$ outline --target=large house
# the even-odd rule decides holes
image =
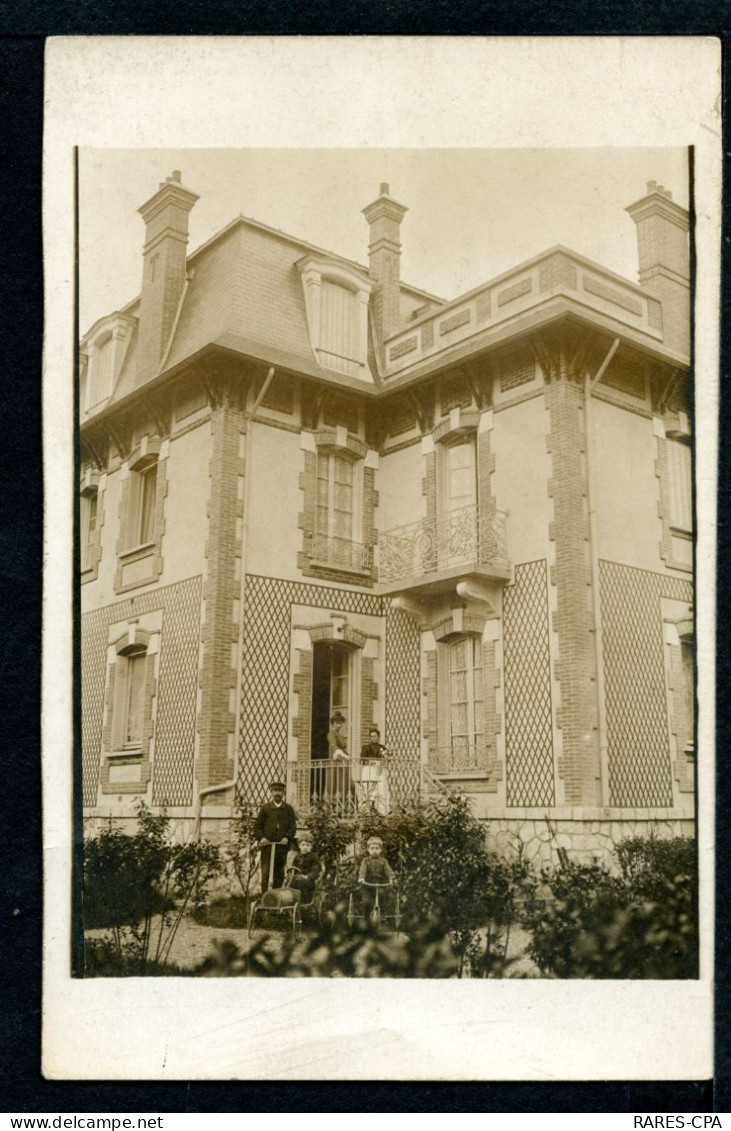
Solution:
[[[140,296],[92,325],[81,342],[80,413],[83,795],[88,828],[110,815],[132,818],[138,798],[175,819],[180,835],[220,835],[238,799],[261,800],[272,776],[281,776],[302,819],[313,795],[326,794],[345,807],[368,788],[358,754],[375,722],[392,754],[386,770],[390,805],[450,787],[468,795],[495,841],[519,835],[529,855],[547,862],[563,847],[580,859],[606,856],[614,841],[635,831],[692,832],[694,815],[693,546],[688,377],[690,360],[688,214],[656,183],[616,223],[636,224],[640,281],[634,283],[559,245],[447,302],[400,279],[401,226],[406,212],[385,183],[364,212],[370,232],[367,267],[241,216],[188,255],[188,217],[198,198],[174,171],[139,210],[145,227]],[[347,775],[328,760],[328,719],[341,710],[353,759]]]

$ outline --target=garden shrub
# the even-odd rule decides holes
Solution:
[[[572,865],[544,873],[544,881],[550,886],[554,900],[528,914],[527,919],[532,935],[529,953],[543,974],[554,977],[679,979],[698,976],[697,892],[695,878],[695,854],[693,842],[685,838],[665,841],[652,837],[620,841],[615,851],[623,874],[616,876],[597,866]]]
[[[196,968],[195,974],[212,977],[238,976],[261,977],[326,977],[448,978],[456,975],[458,962],[446,931],[431,919],[408,936],[377,933],[364,924],[355,924],[350,930],[345,923],[345,906],[337,907],[336,926],[296,940],[290,935],[265,935],[255,940],[247,950],[240,949],[230,940],[216,943],[212,954]]]
[[[164,815],[154,816],[141,801],[137,807],[138,830],[132,835],[114,828],[110,819],[109,827],[84,844],[84,894],[85,928],[106,927],[111,932],[103,939],[107,952],[114,957],[106,962],[106,967],[130,965],[137,974],[150,965],[159,968],[166,962],[180,922],[187,909],[204,903],[208,883],[220,872],[220,855],[217,847],[207,842],[173,844],[170,839],[170,820]],[[95,944],[87,944],[87,972],[98,972],[98,953],[102,948]]]
[[[694,882],[697,868],[696,844],[693,839],[682,837],[663,839],[651,834],[647,837],[635,837],[622,839],[615,847],[615,854],[625,882],[638,896],[649,899],[663,899],[666,892],[666,885],[675,881],[681,875]]]
[[[403,930],[417,938],[425,922],[435,924],[450,937],[457,959],[457,971],[460,976],[468,971],[485,977],[499,972],[505,962],[515,887],[529,870],[522,861],[511,863],[486,849],[485,826],[472,815],[468,801],[455,794],[448,794],[424,803],[417,802],[383,815],[368,809],[351,822],[340,821],[324,805],[315,808],[309,822],[315,849],[337,881],[331,903],[344,907],[347,896],[357,887],[357,861],[370,835],[377,834],[383,839],[383,852],[398,877]]]

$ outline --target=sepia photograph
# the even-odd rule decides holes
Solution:
[[[673,45],[601,41],[594,50],[612,78],[658,76],[658,97],[641,110],[623,88],[606,123],[590,90],[591,49],[582,56],[583,112],[567,94],[538,122],[543,62],[561,85],[565,44],[418,41],[282,42],[59,43],[48,78],[58,130],[47,134],[46,274],[52,288],[46,361],[46,481],[69,530],[46,530],[58,553],[47,590],[64,631],[46,635],[45,812],[47,855],[45,1070],[60,1077],[393,1079],[692,1078],[710,1058],[712,937],[712,519],[717,401],[714,236],[720,198],[711,181],[715,148],[661,91]],[[424,116],[406,98],[403,124],[389,121],[389,99],[429,74],[445,97]],[[254,107],[257,80],[288,60],[271,104]],[[357,62],[370,76],[346,116],[338,101]],[[156,88],[127,103],[126,73],[153,74]],[[491,89],[505,113],[483,128],[476,105]],[[534,79],[508,114],[511,74]],[[232,129],[210,113],[231,91]],[[300,106],[315,65],[333,66]],[[700,71],[706,45],[695,41],[687,65]],[[189,67],[179,108],[166,95]],[[484,77],[488,57],[505,68]]]
[[[84,974],[407,977],[693,978],[698,970],[695,828],[693,528],[688,150],[598,150],[79,152],[79,493]],[[191,224],[200,207],[200,227],[222,225],[191,246]]]

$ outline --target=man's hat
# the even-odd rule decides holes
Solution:
[[[284,791],[286,788],[285,784],[279,780],[272,780],[269,786],[270,790],[279,790]]]
[[[372,843],[377,843],[383,847],[383,841],[381,837],[376,835],[371,835],[373,836],[368,837],[366,844],[369,845]]]

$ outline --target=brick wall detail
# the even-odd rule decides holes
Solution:
[[[240,592],[241,526],[243,518],[243,491],[244,461],[242,455],[246,424],[242,409],[225,388],[211,415],[210,494],[208,508],[208,535],[205,551],[207,570],[203,593],[205,611],[202,638],[203,649],[200,675],[201,705],[198,722],[199,750],[196,768],[196,777],[199,790],[232,780],[234,772],[233,742],[237,715],[231,708],[231,692],[237,687],[237,672],[234,660],[239,640],[240,622],[238,607]],[[226,804],[226,792],[210,795],[209,804]]]
[[[667,702],[665,652],[661,599],[665,598],[689,604],[693,601],[691,580],[652,572],[606,561],[600,561],[603,658],[606,708],[609,782],[609,804],[618,807],[667,807],[673,804],[672,776]]]
[[[306,582],[295,582],[248,574],[243,615],[242,665],[240,710],[241,718],[237,780],[237,795],[254,800],[264,799],[271,776],[285,776],[290,723],[289,712],[291,630],[291,609],[293,605],[309,606],[334,612],[353,613],[378,617],[384,614],[384,600],[364,591],[329,588]],[[299,703],[297,721],[298,753],[309,748],[311,722],[302,704],[311,690],[311,673],[303,659],[309,652],[299,649],[296,656],[298,667],[294,684]]]
[[[600,765],[589,538],[587,500],[583,391],[580,383],[571,379],[562,355],[545,391],[546,404],[550,417],[550,430],[547,440],[552,465],[548,491],[553,501],[553,519],[549,527],[549,537],[555,548],[555,565],[551,571],[550,582],[556,589],[556,606],[552,627],[558,638],[558,656],[555,673],[560,686],[560,707],[557,711],[557,723],[562,732],[563,755],[558,759],[558,773],[564,784],[565,804],[587,805],[600,803]]]
[[[152,803],[156,805],[191,805],[193,801],[193,769],[198,679],[198,647],[200,635],[201,578],[195,577],[183,582],[151,591],[87,613],[81,618],[82,768],[82,793],[84,806],[95,806],[100,776],[102,748],[112,749],[111,717],[114,689],[114,667],[106,667],[109,625],[159,610],[163,613],[157,679],[157,701],[154,722],[154,757],[152,781]],[[151,702],[148,713],[149,725],[153,726]]]
[[[671,732],[675,738],[675,749],[676,755],[673,765],[673,775],[678,784],[678,788],[681,793],[693,793],[695,784],[694,763],[693,757],[686,754],[686,748],[692,747],[694,742],[693,719],[688,707],[686,682],[687,678],[683,658],[683,650],[680,645],[672,644],[668,646],[669,658],[669,687],[671,698]]]

